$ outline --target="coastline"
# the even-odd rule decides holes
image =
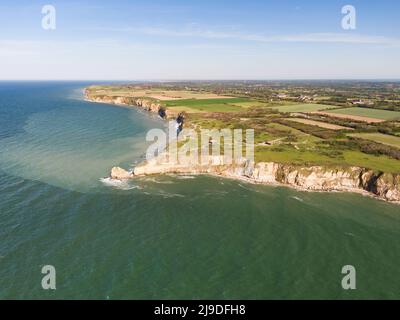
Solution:
[[[290,187],[300,191],[319,192],[351,192],[369,196],[392,203],[400,204],[400,174],[377,172],[366,168],[356,167],[302,166],[272,162],[251,163],[245,159],[241,159],[237,165],[223,165],[223,159],[210,156],[209,164],[201,165],[192,165],[191,162],[180,164],[168,163],[165,159],[166,154],[162,154],[151,160],[140,163],[130,172],[118,167],[112,168],[110,176],[114,179],[132,179],[138,176],[166,174],[204,174],[260,184]],[[175,116],[169,110],[154,102],[150,99],[142,98],[131,99],[124,97],[119,97],[91,98],[88,94],[88,90],[84,89],[84,93],[86,101],[110,104],[120,106],[137,107],[160,115],[160,109],[163,108],[163,118],[166,119]]]

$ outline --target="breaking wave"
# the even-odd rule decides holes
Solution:
[[[105,178],[98,179],[106,186],[111,187],[118,189],[125,190],[139,189],[143,189],[140,186],[131,184],[129,181],[125,180],[113,179],[109,177]]]

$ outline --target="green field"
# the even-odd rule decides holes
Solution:
[[[341,109],[329,110],[330,113],[348,115],[355,116],[359,116],[384,120],[392,120],[398,118],[400,118],[400,112],[383,110],[367,108],[353,107],[349,108],[345,108]]]
[[[346,150],[339,156],[332,156],[320,152],[309,150],[305,150],[299,151],[295,149],[287,147],[283,147],[279,151],[269,147],[258,147],[255,151],[255,157],[257,162],[274,162],[304,165],[329,165],[346,166],[358,166],[384,172],[400,173],[400,161],[386,156],[380,156],[367,154],[357,151]]]
[[[347,107],[314,103],[301,103],[290,101],[270,101],[248,97],[232,97],[229,92],[224,96],[204,91],[200,93],[196,93],[189,90],[160,90],[144,88],[125,89],[119,87],[117,92],[111,91],[107,93],[108,88],[98,87],[99,96],[107,95],[114,96],[136,96],[154,101],[166,107],[171,113],[171,118],[183,111],[189,114],[185,121],[185,126],[196,130],[205,129],[220,129],[224,128],[237,129],[254,129],[255,155],[256,162],[266,162],[271,161],[281,163],[296,164],[304,166],[316,165],[337,166],[357,166],[384,172],[400,173],[400,165],[395,148],[400,148],[400,136],[394,136],[400,132],[396,128],[396,122],[392,122],[387,129],[392,135],[377,133],[381,126],[383,121],[400,118],[400,112],[358,107]],[[337,118],[347,118],[333,123],[327,122],[315,115],[315,120],[299,118],[289,118],[286,113],[311,113],[313,112],[327,114]],[[388,146],[380,146],[382,155],[377,155],[374,150],[362,148],[358,144],[366,145],[373,144],[368,141],[374,141]],[[348,119],[366,122],[351,128],[344,127],[338,124],[346,123]],[[349,141],[351,137],[365,139],[365,141]],[[347,133],[333,131],[333,130],[355,130]]]
[[[331,108],[335,107],[330,105],[314,104],[309,104],[295,104],[285,105],[274,107],[271,108],[276,109],[280,112],[289,112],[287,113],[294,112],[313,112],[330,108]]]
[[[166,107],[171,108],[181,108],[190,109],[194,111],[209,112],[231,112],[242,111],[243,108],[237,104],[251,102],[251,100],[246,98],[222,98],[220,99],[191,99],[173,100],[169,100],[163,101]]]
[[[266,102],[254,101],[248,101],[246,102],[234,103],[234,105],[244,108],[250,108],[254,107],[258,108],[263,107],[267,107],[270,105]]]
[[[364,139],[369,140],[387,145],[395,147],[400,148],[400,137],[393,136],[379,133],[355,133],[353,134],[349,134],[348,136]]]

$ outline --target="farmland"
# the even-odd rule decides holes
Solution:
[[[288,118],[287,120],[301,123],[306,124],[317,126],[323,128],[334,130],[353,130],[352,128],[344,127],[345,126],[336,125],[324,122],[311,120],[300,118]]]
[[[332,108],[332,106],[319,104],[309,103],[307,104],[294,104],[284,105],[275,107],[271,107],[281,112],[289,113],[296,112],[312,112]]]
[[[348,116],[352,116],[369,118],[383,120],[389,120],[400,119],[400,112],[368,108],[352,107],[353,108],[349,108],[330,110],[329,113]]]
[[[318,115],[326,116],[336,118],[342,119],[350,121],[354,121],[370,123],[376,123],[376,124],[386,121],[382,119],[368,117],[356,115],[343,114],[339,113],[327,112],[319,111],[317,112],[312,112],[313,114]]]
[[[147,97],[158,100],[163,101],[171,100],[192,99],[225,99],[231,97],[208,92],[201,92],[185,90],[165,90],[161,88],[155,88],[139,86],[133,86],[125,85],[117,86],[110,85],[112,86],[92,86],[91,90],[95,91],[99,94],[110,96],[116,95],[120,96],[138,98],[143,97]]]
[[[89,88],[90,95],[104,97],[133,97],[148,100],[152,105],[156,104],[170,111],[172,117],[183,111],[185,118],[185,127],[197,129],[254,129],[255,161],[269,161],[307,165],[358,166],[380,171],[400,173],[400,102],[400,84],[392,84],[388,86],[384,83],[363,84],[339,83],[315,83],[311,84],[301,83],[284,83],[198,82],[188,83],[155,83],[139,85],[97,86]],[[368,106],[358,106],[365,102]]]
[[[169,100],[163,101],[166,107],[171,108],[184,108],[190,112],[231,112],[240,111],[243,109],[240,105],[240,103],[249,103],[250,100],[246,98],[219,98],[217,99],[191,99],[173,100]]]

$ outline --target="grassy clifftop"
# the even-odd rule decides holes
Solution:
[[[127,104],[136,105],[138,99],[145,99],[152,104],[166,108],[175,114],[181,112],[186,114],[185,126],[189,126],[197,130],[201,128],[216,129],[228,128],[255,129],[255,161],[260,162],[274,162],[304,166],[321,165],[333,167],[338,166],[357,166],[383,172],[400,173],[400,138],[395,136],[400,133],[400,127],[397,119],[389,120],[369,121],[364,119],[338,118],[324,114],[318,114],[318,112],[333,111],[344,106],[325,105],[318,103],[306,103],[281,101],[276,99],[251,98],[242,92],[239,97],[234,94],[218,93],[212,90],[195,90],[185,87],[174,86],[173,88],[159,84],[151,85],[141,85],[95,86],[87,88],[86,93],[89,98],[96,99],[123,98]],[[378,134],[382,127],[389,130],[388,134],[380,134],[378,139],[370,133]]]

